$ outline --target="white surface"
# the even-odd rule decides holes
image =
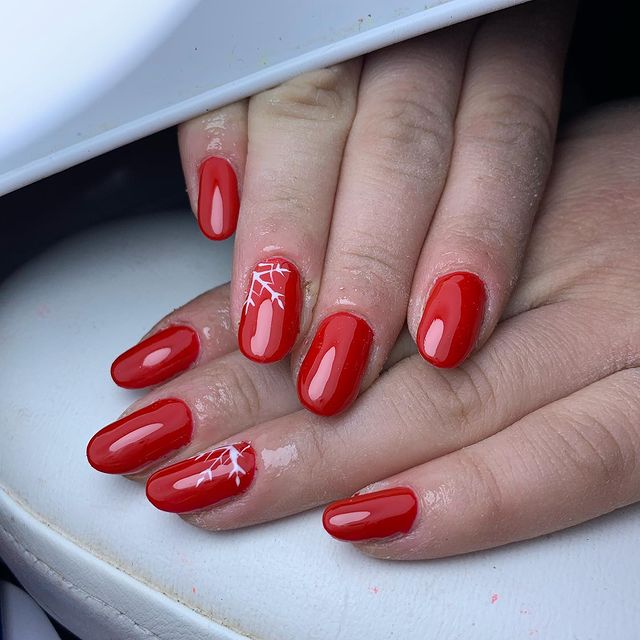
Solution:
[[[236,532],[210,535],[152,507],[144,498],[143,487],[128,481],[95,473],[85,461],[85,444],[95,430],[116,417],[135,395],[115,388],[107,373],[113,356],[132,343],[168,310],[228,277],[230,244],[214,245],[200,237],[190,213],[120,223],[73,240],[23,269],[0,290],[1,413],[0,490],[0,552],[41,603],[87,640],[155,637],[164,640],[239,638],[225,627],[261,640],[455,640],[539,640],[636,640],[640,623],[639,507],[628,508],[583,526],[527,543],[451,559],[418,563],[395,563],[371,560],[323,533],[319,511]]]
[[[113,0],[107,2],[87,2],[83,0],[65,0],[63,4],[46,0],[4,0],[0,22],[0,77],[2,81],[1,115],[6,126],[0,128],[0,154],[5,157],[16,153],[44,136],[52,136],[52,131],[65,120],[73,117],[96,97],[108,91],[114,83],[133,69],[159,44],[170,34],[195,4],[196,0]]]
[[[106,151],[214,108],[253,94],[307,70],[332,64],[401,40],[524,1],[516,0],[333,0],[312,3],[283,0],[264,2],[218,2],[211,0],[114,0],[104,3],[67,0],[63,4],[43,0],[5,0],[0,7],[0,121],[6,125],[0,128],[0,195]]]
[[[0,582],[0,639],[5,640],[61,640],[46,615],[26,592],[7,582]]]

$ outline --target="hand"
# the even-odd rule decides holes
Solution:
[[[551,162],[560,95],[562,70],[573,8],[566,2],[540,0],[408,41],[334,67],[305,74],[275,88],[182,125],[180,144],[189,195],[203,232],[213,240],[230,236],[238,222],[229,314],[243,354],[258,363],[278,362],[293,349],[292,366],[301,403],[309,410],[326,416],[341,412],[377,377],[407,317],[409,329],[425,359],[439,367],[455,367],[490,336],[510,296]],[[149,379],[140,380],[117,368],[113,379],[124,386],[145,386]],[[172,374],[194,362],[188,356],[168,371]]]
[[[181,513],[190,522],[212,530],[236,528],[285,516],[361,490],[359,496],[330,505],[324,515],[325,527],[337,538],[356,542],[362,551],[382,558],[431,558],[486,548],[547,533],[582,522],[640,499],[640,216],[640,103],[608,109],[571,127],[557,150],[556,162],[527,253],[522,275],[501,321],[484,348],[455,370],[426,367],[418,355],[401,358],[343,416],[326,420],[298,410],[286,363],[260,368],[229,349],[231,338],[223,291],[209,293],[167,317],[161,327],[183,322],[195,328],[204,346],[196,367],[138,401],[124,418],[96,435],[89,447],[89,460],[102,471],[148,476],[147,495],[159,509]]]

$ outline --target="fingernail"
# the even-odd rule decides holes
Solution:
[[[435,283],[427,301],[417,332],[417,345],[422,357],[437,367],[446,368],[454,367],[464,361],[474,347],[482,323],[485,306],[486,295],[484,283],[477,275],[467,272],[454,272],[441,277]]]
[[[247,358],[260,363],[268,363],[277,361],[288,355],[298,335],[301,304],[300,277],[298,270],[292,263],[281,258],[271,258],[257,264],[252,273],[249,289],[242,311],[239,329],[238,339],[240,350]]]
[[[239,443],[220,447],[172,465],[156,472],[148,479],[146,491],[148,500],[158,509],[174,513],[184,513],[201,510],[233,497],[246,491],[253,480],[255,469],[255,451],[246,441]]]
[[[111,367],[111,375],[114,382],[121,387],[132,389],[142,388],[162,382],[187,369],[197,358],[199,351],[199,339],[195,330],[186,326],[171,326],[150,336],[116,358]]]
[[[105,473],[116,474],[134,473],[188,444],[191,439],[193,430],[191,412],[184,402],[174,399],[163,399],[130,414],[105,427],[93,436],[87,447],[87,457],[91,465],[97,470]]]
[[[200,228],[203,234],[211,240],[222,240],[231,236],[236,228],[239,209],[239,200],[237,178],[234,169],[226,159],[219,157],[210,157],[205,160],[200,167],[200,174],[197,217]]]
[[[328,533],[339,540],[350,541],[360,541],[384,538],[398,534],[405,534],[410,531],[417,515],[417,499],[410,489],[402,487],[395,487],[389,489],[357,495],[349,499],[335,502],[327,507],[323,515],[323,526]]]
[[[312,412],[325,416],[334,415],[347,408],[357,396],[362,378],[366,368],[373,337],[373,331],[366,321],[348,312],[340,312],[327,317],[320,325],[300,369],[297,382],[298,394],[301,403]]]

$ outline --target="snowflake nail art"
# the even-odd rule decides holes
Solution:
[[[223,465],[230,467],[227,478],[234,479],[236,486],[240,487],[241,481],[241,476],[246,475],[246,471],[241,465],[240,460],[244,457],[244,453],[251,447],[247,444],[240,450],[234,445],[227,446],[207,452],[201,454],[195,457],[196,462],[201,460],[212,463],[205,470],[200,473],[195,487],[199,487],[201,483],[213,480],[213,474],[217,468]]]
[[[276,302],[281,309],[284,310],[283,293],[275,290],[276,285],[275,278],[277,274],[286,279],[286,275],[292,271],[283,266],[279,260],[275,262],[262,262],[257,265],[252,274],[252,279],[247,298],[244,304],[245,312],[248,308],[256,306],[256,298],[260,296],[266,291],[271,296],[271,302]],[[261,286],[260,291],[256,288]]]
[[[175,513],[183,513],[202,510],[242,493],[248,489],[253,480],[255,469],[255,452],[249,443],[241,442],[213,449],[158,471],[149,478],[147,485],[147,498],[159,509]]]
[[[290,351],[298,334],[301,303],[300,275],[294,264],[282,258],[273,257],[259,262],[252,271],[250,284],[242,312],[239,331],[239,346],[242,353],[251,360],[262,363],[270,363],[281,359]]]

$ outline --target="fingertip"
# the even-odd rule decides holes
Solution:
[[[333,537],[339,540],[353,542],[369,542],[373,540],[388,539],[398,535],[407,534],[412,528],[418,514],[418,502],[413,490],[408,487],[393,487],[383,490],[354,495],[350,498],[332,503],[324,510],[322,522],[325,530]]]
[[[435,282],[428,296],[416,335],[416,343],[421,356],[429,363],[439,368],[453,368],[459,366],[469,355],[476,345],[485,314],[486,300],[486,288],[482,279],[474,273],[467,271],[456,271],[440,276]]]
[[[238,181],[236,171],[229,160],[220,156],[210,156],[203,161],[198,169],[199,181],[196,218],[201,231],[209,240],[220,241],[229,238],[236,230],[240,205],[238,189]]]

